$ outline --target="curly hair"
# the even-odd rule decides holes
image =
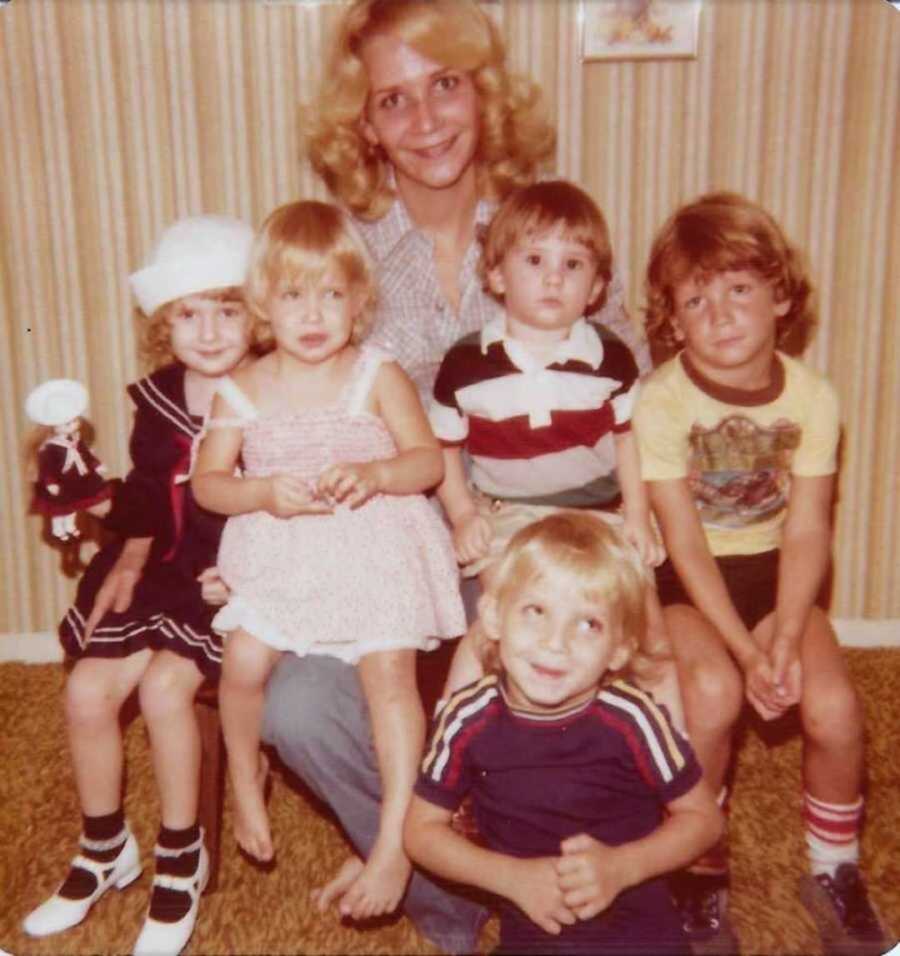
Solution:
[[[589,312],[599,310],[605,302],[607,288],[612,276],[612,252],[608,228],[602,212],[590,196],[580,188],[565,180],[545,180],[520,189],[507,196],[488,225],[484,236],[482,253],[479,264],[479,273],[487,291],[491,291],[487,284],[487,275],[499,265],[511,248],[528,236],[561,229],[568,239],[586,247],[594,258],[598,277],[603,279],[604,287],[599,296],[589,304]]]
[[[139,330],[139,351],[144,364],[153,371],[175,360],[171,344],[171,318],[182,299],[176,299],[161,305],[151,316],[147,316],[138,309],[134,310]],[[233,302],[245,304],[244,290],[240,287],[229,287],[219,289],[205,290],[192,295],[221,302]],[[258,348],[258,325],[254,322],[250,337],[251,348]]]
[[[496,25],[474,0],[355,0],[338,25],[317,98],[306,108],[301,122],[308,158],[335,198],[361,219],[374,220],[384,215],[396,196],[390,184],[390,163],[382,150],[365,141],[359,123],[365,109],[370,86],[359,52],[367,39],[378,34],[393,34],[433,61],[470,73],[480,101],[481,123],[475,160],[480,195],[500,200],[514,188],[531,183],[555,151],[555,128],[546,120],[539,87],[529,79],[508,73],[505,61],[505,49]]]
[[[312,200],[288,203],[273,211],[264,222],[253,246],[246,290],[247,303],[253,315],[261,324],[258,334],[264,348],[273,342],[266,307],[266,299],[282,283],[304,283],[315,280],[332,265],[336,265],[348,284],[360,297],[361,305],[354,319],[351,341],[356,344],[366,335],[373,315],[377,298],[377,284],[374,264],[366,246],[348,214],[333,204]]]
[[[801,351],[815,322],[813,288],[800,254],[788,241],[775,219],[758,204],[740,195],[728,192],[717,192],[704,195],[678,209],[661,228],[652,245],[645,281],[646,298],[645,323],[648,338],[658,356],[671,355],[679,349],[674,324],[676,286],[694,277],[702,282],[719,272],[747,270],[755,272],[771,283],[776,302],[790,301],[790,309],[778,322],[777,343],[779,347],[794,353]]]
[[[617,529],[601,518],[586,511],[562,511],[532,523],[515,534],[487,579],[485,594],[494,599],[499,607],[530,580],[547,575],[564,575],[583,589],[585,596],[609,605],[611,623],[617,640],[624,642],[630,653],[623,669],[637,676],[659,663],[660,655],[648,645],[646,598],[653,576],[636,551]],[[483,657],[486,670],[498,670],[497,641],[484,641]],[[609,672],[607,680],[621,675]]]

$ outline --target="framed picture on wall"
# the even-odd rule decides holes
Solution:
[[[580,0],[579,11],[582,61],[648,59],[693,58],[697,55],[698,33],[701,0]]]

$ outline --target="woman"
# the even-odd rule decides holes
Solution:
[[[499,304],[482,289],[476,270],[479,251],[477,233],[509,191],[532,182],[554,154],[555,133],[544,117],[538,86],[506,72],[504,47],[493,22],[476,3],[451,0],[363,0],[353,5],[338,28],[323,87],[306,123],[309,159],[336,198],[354,214],[379,266],[380,304],[375,337],[394,353],[418,385],[427,408],[437,368],[445,352],[463,335],[480,328],[499,312]],[[595,319],[615,331],[639,357],[642,371],[649,371],[649,355],[624,312],[622,284],[614,275],[604,309]]]
[[[554,153],[555,133],[543,116],[537,85],[507,72],[503,43],[494,24],[473,0],[357,0],[344,14],[336,31],[320,94],[305,123],[309,158],[337,200],[352,212],[377,264],[381,301],[370,340],[392,351],[414,381],[427,408],[440,360],[449,346],[499,313],[499,306],[482,289],[476,270],[479,251],[477,228],[488,221],[497,203],[513,188],[532,182]],[[263,737],[337,814],[360,855],[368,855],[378,830],[380,786],[365,704],[354,670],[333,660],[287,656],[269,682]],[[402,906],[424,935],[447,952],[473,952],[485,911],[414,873]],[[317,895],[320,910],[336,902],[342,915],[361,918],[374,874],[354,856]],[[645,371],[650,363],[622,308],[621,283],[615,278],[600,319],[628,342]]]

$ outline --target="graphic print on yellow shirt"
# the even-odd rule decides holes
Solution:
[[[686,479],[711,552],[718,556],[759,553],[779,547],[791,489],[792,476],[823,476],[835,473],[839,428],[837,393],[827,379],[805,364],[779,352],[774,357],[771,385],[753,393],[721,386],[704,379],[682,353],[660,366],[643,385],[632,419],[640,454],[642,478],[648,482]]]
[[[744,414],[731,414],[710,428],[694,423],[689,434],[689,485],[703,523],[719,527],[738,528],[765,521],[787,506],[792,455],[800,443],[802,431],[795,422],[782,419],[763,427]]]

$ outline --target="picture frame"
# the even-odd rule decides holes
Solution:
[[[580,0],[578,10],[581,56],[582,62],[613,60],[691,59],[697,57],[701,0]]]

